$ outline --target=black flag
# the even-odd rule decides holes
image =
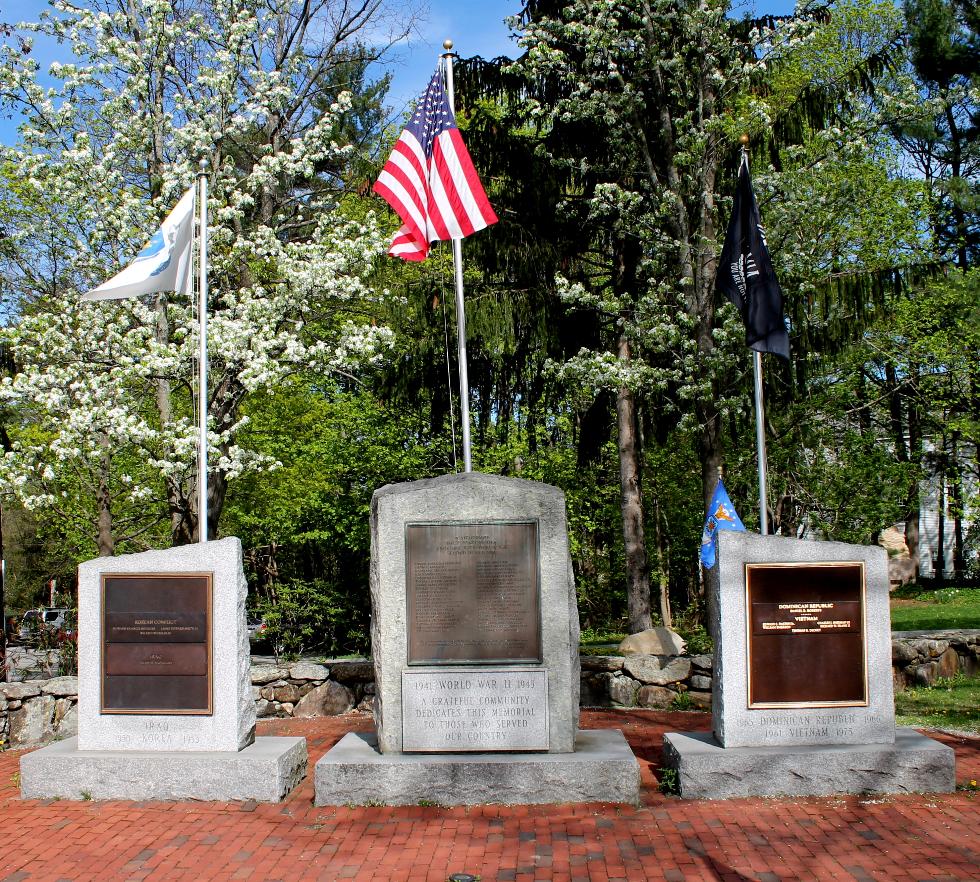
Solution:
[[[770,352],[789,360],[789,340],[783,316],[783,296],[773,269],[750,180],[747,158],[743,153],[731,218],[719,263],[715,286],[739,309],[746,328],[746,337],[749,348],[761,352]]]

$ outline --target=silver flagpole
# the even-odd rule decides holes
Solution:
[[[767,497],[767,462],[764,425],[764,412],[762,370],[762,360],[761,353],[753,350],[754,385],[755,389],[756,432],[758,466],[760,517],[760,535],[767,535],[769,531],[768,526]]]
[[[198,484],[199,520],[199,542],[204,543],[208,541],[208,442],[207,429],[208,425],[207,328],[208,296],[207,257],[207,161],[202,159],[199,180],[200,219],[199,226],[200,243],[199,252],[199,314],[200,330],[199,405],[200,437],[199,442]]]
[[[767,496],[767,461],[765,441],[762,366],[761,353],[753,350],[754,395],[755,405],[757,454],[759,489],[760,521],[760,535],[765,535],[769,534],[768,523]],[[748,135],[743,135],[740,139],[742,146],[742,162],[747,168],[749,163],[748,148]]]
[[[468,376],[462,258],[461,249],[461,239],[453,238],[452,244],[455,280],[459,373],[463,459],[465,472],[472,472],[469,417]],[[444,48],[448,51],[441,57],[445,60],[446,88],[450,108],[455,117],[453,69],[452,55],[453,41],[448,39],[444,41]]]

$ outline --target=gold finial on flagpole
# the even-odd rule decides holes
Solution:
[[[454,48],[454,43],[452,39],[447,38],[443,43],[443,47],[448,53]]]
[[[748,133],[743,133],[739,138],[739,142],[743,147],[747,147],[749,143],[750,139]]]

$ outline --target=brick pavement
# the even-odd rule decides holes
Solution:
[[[797,879],[914,882],[977,882],[980,878],[980,794],[965,792],[940,796],[856,797],[689,802],[659,794],[656,779],[663,732],[707,728],[708,716],[644,711],[594,711],[583,713],[583,726],[623,728],[642,765],[643,803],[640,808],[594,804],[539,807],[416,807],[314,808],[311,774],[283,804],[20,801],[16,784],[19,752],[0,753],[0,882],[88,882],[92,880],[248,880],[252,882],[331,880],[399,882],[445,882],[450,873],[469,872],[485,882],[637,882],[650,879],[659,882],[784,882]],[[341,718],[263,721],[259,733],[306,735],[312,763],[346,731],[370,729],[370,718],[355,713]],[[980,741],[942,737],[957,750],[957,780],[980,779]]]

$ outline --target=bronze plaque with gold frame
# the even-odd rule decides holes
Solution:
[[[482,522],[415,523],[406,525],[407,664],[428,665],[477,663],[514,664],[542,662],[538,528],[537,520]]]
[[[101,588],[102,606],[101,714],[120,714],[210,715],[213,711],[212,692],[212,573],[134,574],[102,574]]]
[[[839,562],[753,563],[745,564],[749,708],[791,708],[868,706],[868,695],[865,623],[865,573],[862,561]]]

